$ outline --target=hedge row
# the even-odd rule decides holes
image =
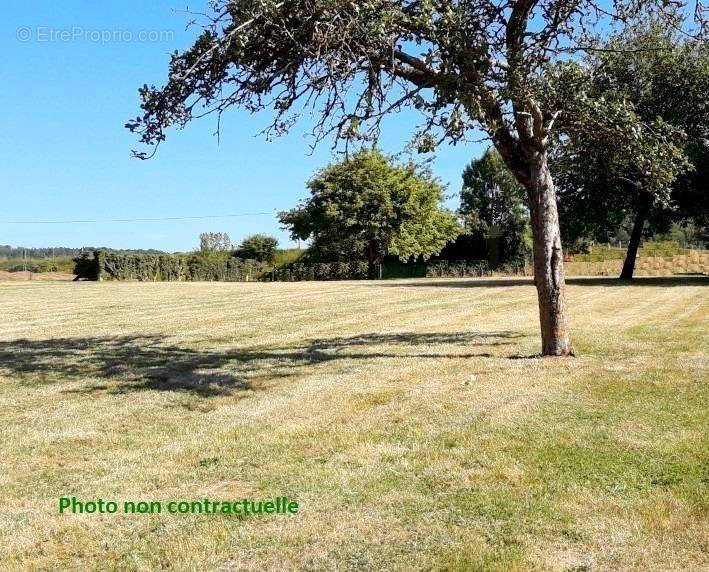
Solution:
[[[379,275],[383,279],[424,278],[427,274],[427,264],[421,263],[408,264],[397,261],[386,260],[381,266],[381,271]]]
[[[487,261],[436,261],[428,264],[426,268],[426,277],[446,278],[473,277],[491,276],[492,272]]]
[[[92,258],[85,254],[75,259],[74,272],[78,278],[94,280],[139,281],[247,281],[260,279],[268,269],[264,263],[251,260],[243,260],[231,257],[198,254],[150,255],[127,255],[95,251]]]
[[[366,261],[303,263],[293,263],[279,269],[271,269],[267,264],[252,260],[244,260],[229,256],[210,254],[173,254],[155,255],[149,254],[129,255],[96,251],[91,258],[87,253],[75,258],[74,274],[80,279],[122,281],[253,281],[261,280],[282,281],[342,280],[363,280],[369,278],[369,269]],[[491,273],[487,261],[439,261],[417,266],[412,276],[449,277],[485,276]],[[390,277],[388,272],[383,272],[382,277]]]
[[[363,280],[368,278],[368,266],[367,262],[359,261],[349,261],[351,262],[311,263],[294,263],[280,269],[272,271],[269,276],[272,281],[301,281],[324,280]]]
[[[318,263],[309,264],[297,263],[271,273],[271,280],[284,281],[330,280],[363,280],[369,278],[369,272],[368,263],[361,261]],[[387,263],[383,266],[381,274],[382,278],[423,277],[476,277],[492,275],[487,261],[440,261],[429,263],[425,265],[395,265]]]

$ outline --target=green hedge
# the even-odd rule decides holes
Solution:
[[[475,277],[490,276],[492,273],[487,261],[483,260],[481,261],[440,261],[429,263],[426,268],[426,277],[444,278]]]
[[[330,262],[308,263],[294,263],[269,273],[268,278],[273,281],[301,281],[324,280],[363,280],[368,278],[368,264],[363,261],[351,261],[349,262]]]
[[[423,263],[408,264],[396,261],[390,261],[388,260],[381,264],[381,279],[422,278],[427,276],[427,265]]]
[[[252,260],[243,260],[223,253],[165,254],[152,254],[130,255],[96,251],[91,258],[87,253],[74,259],[74,273],[79,279],[118,281],[289,281],[365,280],[369,278],[368,265],[365,261],[293,263],[275,270],[264,263]],[[382,268],[382,278],[403,277],[474,277],[485,276],[491,273],[487,261],[439,261],[410,267],[385,264]]]
[[[251,260],[242,260],[230,256],[211,254],[138,255],[127,255],[96,251],[90,259],[86,254],[74,259],[75,264],[74,271],[78,278],[94,280],[139,281],[239,281],[260,280],[269,268],[263,263]]]
[[[349,262],[313,263],[296,263],[270,273],[269,278],[274,281],[342,280],[364,280],[369,278],[368,271],[368,264],[363,261],[353,261]],[[408,265],[388,262],[382,265],[381,278],[442,277],[476,277],[492,275],[487,261],[440,261],[426,264],[420,264]]]

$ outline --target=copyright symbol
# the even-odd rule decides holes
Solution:
[[[24,42],[30,41],[32,38],[32,32],[31,28],[27,27],[21,27],[16,30],[16,36],[19,41]]]

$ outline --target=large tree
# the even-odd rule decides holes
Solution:
[[[462,230],[452,213],[441,208],[444,188],[425,170],[411,162],[401,165],[395,164],[391,158],[376,150],[361,150],[339,162],[331,164],[314,176],[308,183],[311,196],[297,208],[279,215],[280,220],[290,231],[295,240],[312,240],[311,250],[328,259],[366,258],[372,275],[377,261],[386,255],[395,255],[404,260],[420,256],[426,259],[442,250],[448,242],[455,239]]]
[[[572,102],[548,97],[544,71],[551,65],[594,47],[596,35],[612,25],[629,21],[643,5],[654,4],[671,19],[674,26],[682,26],[682,1],[650,0],[408,0],[213,0],[211,17],[193,47],[171,58],[168,81],[162,88],[145,87],[141,90],[143,114],[127,125],[149,146],[161,143],[169,126],[182,126],[201,113],[220,113],[235,105],[254,111],[270,108],[276,111],[271,132],[285,132],[302,112],[315,112],[317,139],[332,134],[348,141],[376,136],[383,116],[407,106],[420,110],[425,118],[417,137],[421,149],[427,149],[442,141],[462,142],[471,129],[483,129],[527,193],[533,231],[535,279],[539,302],[543,355],[565,356],[573,353],[567,322],[564,269],[554,182],[549,169],[548,149],[557,134],[556,120]],[[615,125],[614,141],[632,136],[634,124]],[[606,114],[600,104],[597,109],[599,122]],[[701,20],[700,6],[694,13]]]
[[[703,224],[709,213],[709,189],[707,184],[709,167],[709,46],[689,39],[675,29],[652,18],[626,30],[604,43],[602,50],[585,59],[585,65],[590,72],[588,90],[598,98],[627,101],[644,125],[652,128],[632,149],[617,149],[595,129],[580,129],[554,150],[554,165],[558,173],[561,209],[564,219],[564,233],[569,240],[581,237],[604,238],[630,219],[630,240],[621,278],[632,278],[641,237],[645,228],[660,232],[665,231],[674,222],[688,220]],[[665,140],[658,145],[658,135]]]

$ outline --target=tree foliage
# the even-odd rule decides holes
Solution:
[[[518,264],[524,261],[531,248],[531,232],[529,226],[529,213],[524,203],[525,191],[510,172],[497,152],[493,149],[488,149],[481,158],[473,160],[464,170],[460,212],[464,219],[466,228],[470,232],[479,232],[484,238],[500,237],[502,244],[502,262]]]
[[[274,261],[278,242],[277,238],[261,234],[256,234],[247,237],[241,242],[235,253],[236,256],[243,259],[249,259],[271,263]]]
[[[387,254],[395,255],[404,260],[420,256],[426,259],[439,252],[447,243],[458,235],[461,229],[453,214],[441,208],[443,188],[427,171],[412,163],[398,165],[379,151],[361,150],[340,162],[331,164],[313,177],[308,184],[311,196],[297,208],[279,215],[281,223],[289,229],[294,239],[305,240],[311,239],[314,253],[327,260],[348,260],[354,257],[367,258],[371,263]]]
[[[646,127],[632,147],[619,147],[602,133],[587,127],[576,131],[554,150],[554,163],[559,187],[564,236],[568,242],[586,238],[604,240],[630,219],[642,227],[648,219],[655,231],[666,231],[673,222],[691,219],[703,225],[709,212],[708,172],[709,156],[709,50],[707,45],[690,41],[676,31],[651,18],[610,39],[602,51],[586,59],[589,90],[596,98],[626,106]]]
[[[417,136],[423,148],[442,139],[461,141],[469,128],[483,127],[522,180],[530,176],[522,149],[525,142],[547,143],[557,116],[575,103],[549,97],[542,72],[570,54],[593,51],[598,28],[630,21],[650,6],[676,27],[681,26],[688,2],[571,0],[475,0],[471,1],[347,0],[213,0],[213,13],[205,17],[203,31],[192,47],[171,57],[168,82],[161,88],[144,86],[141,90],[144,114],[127,124],[148,146],[163,142],[168,126],[183,126],[196,116],[241,105],[251,112],[271,108],[277,113],[268,131],[276,134],[287,130],[307,109],[318,112],[317,136],[333,133],[343,139],[377,136],[382,116],[405,107],[417,108],[426,118]],[[702,32],[704,11],[697,8],[695,33]]]

